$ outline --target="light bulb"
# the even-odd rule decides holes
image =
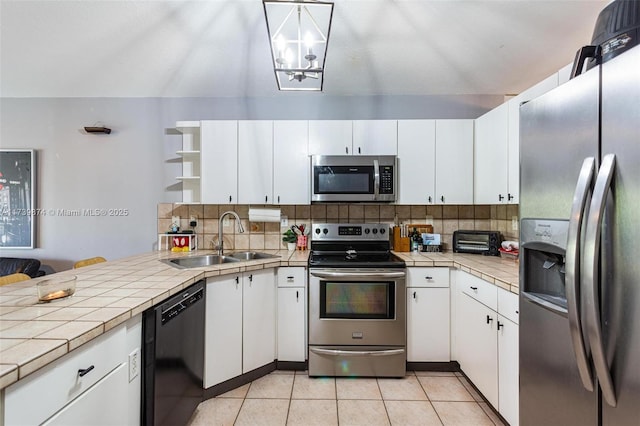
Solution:
[[[283,35],[279,35],[276,40],[276,45],[278,52],[278,57],[282,58],[286,47],[286,40]]]
[[[312,47],[314,43],[314,40],[312,36],[308,31],[305,36],[304,40],[307,50],[307,54],[311,54],[312,52]]]

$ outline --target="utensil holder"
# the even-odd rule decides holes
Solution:
[[[306,250],[307,248],[307,236],[300,235],[298,236],[297,237],[297,244],[296,242],[297,249],[302,250]]]

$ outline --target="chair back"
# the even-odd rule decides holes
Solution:
[[[32,279],[29,275],[22,273],[16,273],[12,274],[0,277],[0,286],[2,286],[8,284],[19,282]]]
[[[99,257],[96,257],[85,259],[78,261],[75,263],[73,268],[76,269],[82,267],[93,265],[99,263],[106,262],[106,259],[103,257],[97,256]]]

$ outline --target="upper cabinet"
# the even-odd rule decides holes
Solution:
[[[308,153],[308,121],[274,121],[273,126],[273,196],[275,204],[310,204],[310,161]]]
[[[273,203],[273,121],[251,120],[251,121],[238,121],[238,161],[237,165],[238,175],[238,204],[268,204]]]
[[[397,120],[358,120],[353,122],[353,140],[352,153],[355,155],[397,155]]]
[[[399,191],[398,204],[471,204],[473,200],[473,120],[398,120],[398,149]]]
[[[474,168],[474,200],[476,204],[493,204],[506,203],[509,196],[507,180],[508,170],[508,155],[507,151],[508,137],[508,103],[505,103],[488,112],[477,119],[475,125]]]
[[[397,155],[397,120],[392,120],[311,120],[309,124],[309,155]]]
[[[238,204],[238,122],[234,120],[202,120],[200,128],[201,148],[201,181],[202,203],[209,204]]]

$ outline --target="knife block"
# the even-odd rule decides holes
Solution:
[[[410,252],[410,237],[400,237],[400,227],[396,225],[393,229],[393,250],[397,252]]]

